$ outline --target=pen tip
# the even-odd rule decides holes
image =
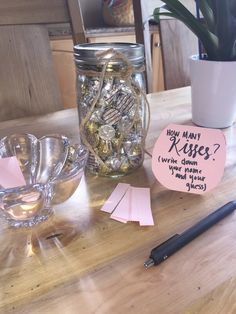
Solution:
[[[151,267],[154,266],[154,260],[150,258],[146,261],[145,260],[144,267],[147,269]]]

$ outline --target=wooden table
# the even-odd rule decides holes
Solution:
[[[51,313],[74,314],[97,313],[146,313],[151,314],[192,313],[213,314],[236,313],[236,218],[235,213],[229,216],[158,266],[147,270],[142,266],[152,248],[174,234],[183,231],[218,207],[235,198],[236,192],[236,125],[224,130],[227,141],[227,161],[223,180],[215,189],[201,196],[168,190],[160,185],[153,176],[150,165],[150,157],[145,158],[144,166],[131,175],[119,179],[112,179],[87,175],[73,196],[65,203],[55,207],[55,214],[46,222],[32,229],[12,229],[0,222],[0,274],[1,278],[0,295],[0,313]],[[102,205],[118,182],[126,182],[136,186],[151,187],[152,210],[155,223],[154,227],[141,227],[136,223],[123,224],[109,218],[109,214],[99,211]],[[191,124],[190,89],[184,88],[161,93],[149,95],[152,114],[152,119],[146,147],[152,147],[162,129],[169,123]],[[78,121],[76,109],[71,109],[40,117],[4,122],[0,124],[0,137],[15,132],[30,132],[40,136],[46,133],[60,132],[78,139]],[[60,234],[58,237],[50,238],[55,233]]]

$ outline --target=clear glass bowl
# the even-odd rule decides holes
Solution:
[[[80,182],[87,161],[88,151],[83,145],[78,144],[72,145],[67,137],[60,135],[48,135],[38,139],[33,134],[14,134],[0,139],[0,158],[16,156],[25,179],[26,185],[17,187],[7,188],[0,187],[0,214],[11,226],[18,227],[30,227],[48,219],[52,212],[52,205],[61,203],[65,201],[74,193]]]

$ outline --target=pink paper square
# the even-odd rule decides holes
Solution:
[[[154,225],[154,223],[152,215],[150,199],[150,189],[148,188],[143,188],[131,187],[131,211],[130,220],[133,221],[139,221],[140,225],[141,226]]]
[[[127,223],[128,221],[124,219],[117,217],[113,216],[111,217],[110,215],[110,218],[122,223]]]
[[[113,191],[107,200],[102,207],[101,210],[105,212],[112,213],[125,194],[128,189],[130,185],[125,183],[119,183]]]
[[[26,185],[26,183],[23,175],[18,161],[16,157],[12,156],[13,157],[1,158],[0,161],[0,185],[4,188],[12,188]]]
[[[131,194],[131,187],[129,187],[124,196],[117,206],[113,212],[111,216],[111,218],[122,222],[126,222],[130,220],[130,216]]]

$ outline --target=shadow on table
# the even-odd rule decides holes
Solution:
[[[1,249],[0,264],[6,267],[11,267],[18,266],[23,263],[26,259],[36,255],[39,257],[42,255],[46,255],[50,256],[50,250],[56,247],[61,250],[69,245],[75,238],[80,236],[83,231],[79,230],[78,225],[69,220],[64,220],[56,221],[53,216],[49,220],[33,228],[25,229],[15,229],[14,233],[10,232],[8,237],[4,239],[4,243],[1,243]]]

